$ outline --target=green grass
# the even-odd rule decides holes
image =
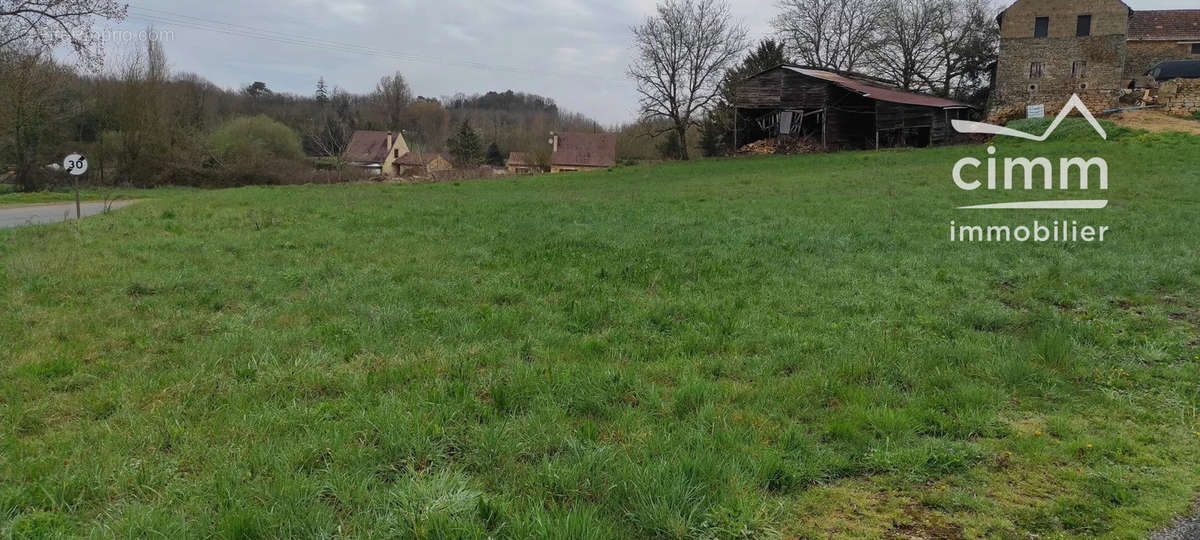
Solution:
[[[430,185],[257,188],[169,195],[80,223],[0,231],[0,496],[0,532],[17,536],[320,537],[829,537],[1141,537],[1188,509],[1200,486],[1199,244],[1200,156],[1198,138],[1129,134],[1108,143],[1084,140],[1038,145],[1000,144],[1002,155],[1104,155],[1112,166],[1111,208],[1093,212],[964,213],[956,206],[1013,200],[1014,194],[960,192],[950,181],[950,167],[962,156],[987,157],[983,147],[700,162],[521,180]],[[951,244],[949,220],[1019,224],[1067,217],[1114,228],[1105,244]]]
[[[31,192],[16,192],[12,190],[12,186],[0,184],[0,207],[71,202],[75,201],[75,194],[73,190],[67,189],[60,189]],[[168,193],[182,194],[189,191],[181,188],[174,188],[153,190],[124,188],[83,188],[80,193],[80,200],[87,201],[122,200],[137,199],[158,196]]]

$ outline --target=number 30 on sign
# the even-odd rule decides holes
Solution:
[[[63,163],[63,167],[69,174],[77,176],[83,175],[88,170],[88,164],[86,158],[78,154],[73,154],[66,157]]]

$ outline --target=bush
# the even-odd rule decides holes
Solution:
[[[290,127],[260,114],[254,117],[241,117],[230,120],[209,135],[208,142],[214,156],[228,166],[260,166],[275,160],[301,160],[304,156],[300,137]]]

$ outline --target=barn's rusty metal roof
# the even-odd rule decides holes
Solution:
[[[1131,15],[1129,22],[1128,39],[1138,41],[1200,41],[1200,10],[1154,10],[1150,11],[1134,11]]]
[[[857,93],[870,99],[891,103],[948,109],[963,108],[973,108],[966,104],[943,98],[921,94],[884,86],[880,83],[869,82],[863,79],[853,78],[830,71],[784,65],[783,68],[800,74],[829,82],[849,91]]]

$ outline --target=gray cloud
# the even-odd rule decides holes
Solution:
[[[332,85],[354,92],[368,92],[383,74],[403,72],[417,94],[432,96],[511,89],[551,96],[564,108],[586,114],[608,125],[635,118],[636,94],[624,74],[630,55],[629,28],[653,12],[655,0],[378,0],[208,0],[204,2],[182,2],[170,0],[136,0],[131,18],[116,27],[135,31],[151,25],[171,33],[166,49],[173,70],[197,73],[222,86],[235,87],[262,80],[277,91],[311,94],[320,76]],[[769,21],[776,11],[773,0],[733,0],[733,10],[756,38],[770,34]],[[1136,9],[1195,8],[1194,0],[1135,0],[1129,3]],[[401,54],[399,59],[344,51],[325,42],[348,43]],[[250,32],[246,27],[277,32],[260,40],[235,34]],[[109,58],[116,61],[124,52],[120,43],[109,44]],[[196,25],[215,27],[226,32],[197,29]],[[212,25],[198,19],[220,21],[226,25]],[[294,37],[314,46],[294,44]],[[200,18],[182,20],[178,15]]]

